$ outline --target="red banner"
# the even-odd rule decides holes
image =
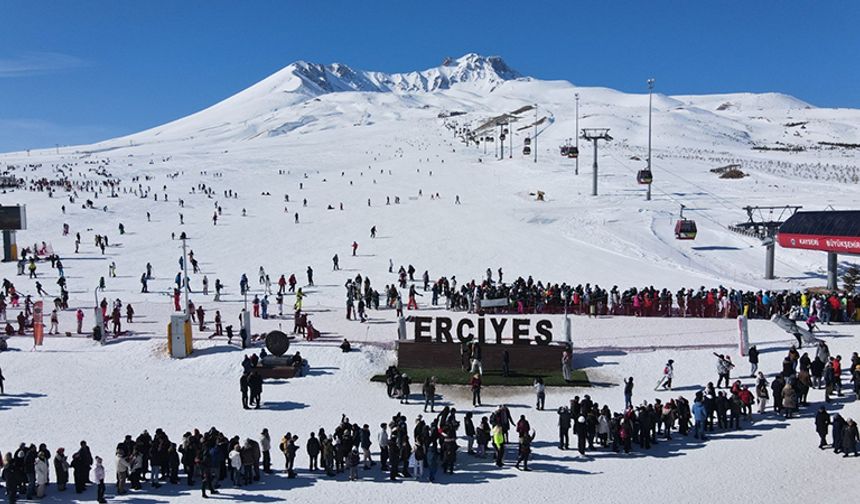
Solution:
[[[851,254],[860,254],[860,237],[850,237],[811,235],[787,233],[780,233],[777,238],[780,245],[786,248],[794,248]]]

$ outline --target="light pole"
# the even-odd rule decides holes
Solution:
[[[578,175],[579,171],[578,165],[579,163],[578,145],[579,135],[580,134],[578,125],[579,117],[579,94],[575,93],[576,110],[575,133],[576,143],[576,147],[577,155],[575,159],[575,175]]]
[[[651,148],[652,126],[652,93],[655,79],[651,78],[647,80],[649,92],[649,110],[648,133],[648,142],[647,165],[647,169],[651,175],[651,180],[647,185],[646,201],[651,201],[651,187],[653,179],[653,174],[651,171]]]
[[[534,135],[534,162],[537,163],[538,150],[537,139],[537,133],[538,111],[538,106],[539,105],[535,104],[535,112]]]

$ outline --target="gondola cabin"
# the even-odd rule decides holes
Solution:
[[[561,146],[560,149],[560,153],[562,157],[567,157],[569,148],[568,146]]]
[[[652,171],[648,169],[638,170],[637,177],[637,182],[640,184],[650,184],[653,182],[653,178]]]
[[[531,150],[530,146],[527,145],[523,147],[523,151],[522,151],[524,156],[527,156],[531,154]]]
[[[531,142],[531,141],[530,137],[526,137],[524,140],[524,145],[526,146],[530,146]]]
[[[573,159],[578,157],[578,148],[574,146],[575,147],[570,147],[568,148],[567,157]]]
[[[675,222],[675,237],[679,240],[695,240],[697,233],[697,227],[695,221],[693,220],[683,218]]]

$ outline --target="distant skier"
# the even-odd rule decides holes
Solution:
[[[665,366],[663,372],[662,376],[658,382],[655,390],[659,389],[662,385],[663,390],[672,390],[673,368],[674,361],[670,359]]]
[[[352,255],[355,256],[358,248],[358,245],[356,241],[354,241],[351,247],[352,247]]]
[[[314,286],[313,279],[313,270],[311,266],[308,266],[307,271],[308,286]]]
[[[370,232],[370,236],[371,238],[375,238],[376,236],[376,227],[375,225],[371,228]]]
[[[337,271],[340,270],[339,265],[339,259],[337,254],[336,254],[332,257],[333,267],[333,271]]]

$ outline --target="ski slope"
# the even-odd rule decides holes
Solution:
[[[506,280],[532,275],[535,280],[622,287],[797,289],[825,284],[825,255],[801,250],[777,250],[776,280],[763,281],[764,249],[757,240],[730,232],[726,226],[746,220],[745,205],[801,205],[808,210],[857,208],[857,149],[822,146],[819,142],[860,144],[860,110],[818,108],[786,95],[653,96],[653,200],[648,202],[634,175],[645,166],[649,96],[522,76],[499,59],[470,54],[434,69],[403,74],[368,73],[341,65],[295,63],[246,90],[193,115],[139,133],[86,146],[0,154],[0,169],[30,180],[68,175],[72,180],[103,180],[99,167],[121,181],[118,198],[98,193],[94,210],[80,207],[89,192],[70,203],[67,194],[12,190],[0,195],[2,205],[27,204],[28,229],[18,233],[19,247],[46,241],[63,258],[73,307],[91,308],[99,277],[106,277],[105,297],[134,304],[138,320],[127,327],[131,335],[103,347],[81,338],[52,337],[35,353],[29,338],[12,338],[0,361],[11,397],[0,402],[0,449],[6,451],[23,439],[69,448],[83,438],[113,467],[113,448],[123,435],[163,427],[173,438],[197,426],[253,437],[265,426],[276,436],[332,427],[343,413],[372,427],[400,410],[412,420],[421,407],[397,405],[369,377],[393,363],[394,311],[371,312],[368,325],[344,320],[344,281],[361,273],[378,289],[397,280],[388,263],[429,271],[430,278],[455,275],[461,284],[502,267]],[[654,399],[650,389],[667,358],[675,358],[678,389],[689,398],[701,383],[715,379],[712,351],[736,352],[733,320],[573,320],[577,362],[599,386],[587,390],[549,391],[546,413],[532,411],[530,390],[486,391],[487,404],[509,403],[515,416],[526,414],[538,433],[532,474],[496,470],[462,455],[463,470],[440,486],[415,483],[350,485],[347,497],[392,502],[411,497],[483,501],[514,497],[545,501],[569,494],[568,487],[611,500],[670,496],[680,501],[706,487],[730,499],[749,496],[741,481],[774,481],[774,462],[791,486],[767,487],[774,499],[798,500],[817,495],[816,483],[857,463],[818,452],[810,416],[786,423],[771,417],[742,432],[722,434],[705,444],[677,441],[628,458],[600,452],[587,459],[555,449],[556,407],[585,392],[615,410],[622,406],[621,378],[634,375],[642,385],[636,399]],[[308,265],[315,269],[315,287],[306,287],[305,307],[324,336],[319,342],[295,344],[311,363],[312,376],[264,387],[264,411],[246,412],[240,408],[238,382],[242,352],[220,340],[198,339],[194,357],[178,362],[164,356],[164,328],[172,309],[170,294],[182,246],[170,236],[185,231],[203,272],[191,275],[192,301],[233,324],[243,304],[237,283],[247,273],[254,293],[262,293],[256,274],[262,265],[273,281],[294,272],[303,286]],[[537,162],[521,153],[524,140],[534,129],[516,130],[500,161],[491,145],[465,145],[451,127],[476,127],[493,117],[538,104]],[[275,479],[232,496],[261,501],[295,498],[345,502],[344,484],[301,475],[297,480]],[[579,175],[574,175],[574,160],[559,157],[558,146],[575,136],[575,94],[580,98],[580,128],[607,127],[615,140],[599,145],[599,196],[592,197],[592,147],[580,141]],[[767,322],[752,322],[752,338],[764,346],[761,369],[775,373],[791,338]],[[834,354],[856,351],[857,327],[835,326],[824,335]],[[674,240],[674,222],[682,203],[700,231],[695,241]],[[199,492],[162,488],[161,493],[138,495],[137,500],[192,502]],[[2,263],[0,273],[24,293],[35,294],[34,281],[16,275],[15,264]],[[203,274],[227,285],[221,304],[199,293]],[[749,175],[741,180],[722,180],[710,170],[735,162]],[[441,395],[462,410],[468,407],[467,390],[441,386]],[[291,327],[291,319],[253,320],[254,333]],[[56,272],[41,263],[38,272],[48,293],[56,293]],[[154,266],[148,294],[141,294],[139,280],[148,261]],[[359,344],[361,352],[343,356],[336,347],[343,337]],[[93,245],[94,234],[109,235],[111,245],[104,256]],[[534,123],[534,110],[518,114],[514,130]],[[74,310],[60,314],[61,331],[74,328]],[[836,403],[845,417],[860,415],[856,405]],[[74,254],[74,233],[83,235],[80,254]],[[331,272],[332,255],[339,254],[341,271]],[[216,226],[211,223],[216,204],[224,210]],[[755,150],[791,145],[803,151]],[[198,190],[201,183],[215,190],[212,199]],[[118,278],[107,278],[110,262],[117,264]],[[840,480],[841,488],[857,489],[854,480]],[[62,223],[69,223],[71,236],[62,236]],[[544,190],[547,201],[536,201],[535,192]]]

